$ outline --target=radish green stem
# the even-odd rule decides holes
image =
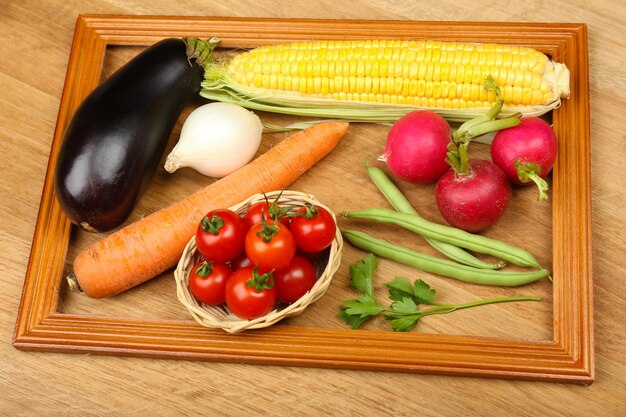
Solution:
[[[482,123],[472,127],[467,131],[467,135],[471,138],[482,135],[487,133],[504,129],[516,126],[520,124],[519,118],[516,117],[520,114],[513,116],[508,118],[495,120],[487,122]]]
[[[497,99],[495,103],[486,114],[478,116],[462,124],[457,130],[453,132],[450,146],[446,161],[453,168],[457,174],[464,175],[469,174],[469,165],[468,148],[470,143],[473,138],[492,132],[512,127],[519,125],[520,112],[503,119],[496,119],[502,108],[504,101],[501,95],[500,90],[492,76],[488,75],[485,82],[485,89],[495,92]]]
[[[486,114],[476,117],[463,123],[457,130],[457,135],[459,135],[470,130],[470,129],[479,124],[493,120],[497,117],[503,107],[504,101],[499,95],[499,87],[495,86],[497,92],[496,94],[498,98],[496,102],[489,110]]]
[[[536,184],[539,190],[539,194],[538,199],[540,201],[547,200],[548,198],[546,191],[548,190],[548,186],[545,180],[535,174],[528,174],[527,177]]]
[[[517,171],[519,180],[523,183],[527,183],[532,180],[537,186],[539,190],[538,201],[547,200],[548,198],[547,194],[548,186],[547,182],[542,178],[539,175],[541,168],[538,164],[534,163],[521,163],[519,159],[514,163],[514,166]]]
[[[458,152],[459,154],[459,163],[460,161],[459,169],[456,171],[460,174],[467,174],[469,171],[469,158],[467,149],[469,145],[469,141],[467,141],[459,146]]]

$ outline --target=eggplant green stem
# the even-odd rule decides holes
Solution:
[[[207,65],[213,62],[213,51],[220,41],[218,37],[213,37],[205,41],[194,37],[188,37],[184,39],[184,41],[187,47],[186,52],[189,62],[193,60],[201,67],[206,68]]]

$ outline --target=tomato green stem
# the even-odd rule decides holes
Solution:
[[[200,265],[196,270],[195,273],[201,277],[205,278],[209,275],[210,275],[212,271],[214,266],[214,262],[212,260],[211,262],[203,261]]]
[[[305,212],[303,213],[299,212],[291,213],[288,215],[291,217],[304,217],[309,220],[315,218],[319,213],[319,209],[315,206],[309,203],[305,203],[304,208],[305,208]]]
[[[313,205],[306,203],[305,206],[305,217],[308,219],[312,219],[318,215],[319,214],[319,210]]]
[[[268,223],[263,212],[261,210],[261,214],[262,220],[261,222],[262,226],[262,230],[256,233],[257,236],[263,239],[264,242],[266,243],[270,242],[273,237],[278,233],[279,229],[278,223],[277,221],[272,224]]]
[[[278,203],[282,194],[284,190],[281,190],[279,194],[276,197],[271,204],[265,193],[263,193],[268,213],[271,219],[278,222],[281,217],[288,214],[293,209],[297,208],[297,206],[293,205],[288,206],[279,208]]]
[[[207,215],[201,220],[200,225],[204,232],[209,233],[216,236],[219,231],[224,225],[224,221],[221,217],[214,213],[210,219]]]
[[[270,289],[274,287],[274,280],[272,271],[261,274],[259,274],[258,270],[259,269],[255,267],[252,272],[252,278],[246,281],[246,285],[251,288],[255,288],[256,292],[260,292],[266,289]]]

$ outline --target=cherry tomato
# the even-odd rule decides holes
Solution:
[[[233,270],[235,270],[250,266],[252,266],[252,264],[250,260],[246,255],[244,252],[242,255],[232,261],[231,261],[230,265]]]
[[[243,222],[239,216],[234,212],[228,209],[218,209],[210,212],[203,218],[198,226],[196,233],[196,243],[198,251],[208,260],[213,260],[217,262],[227,262],[236,258],[243,252],[245,236],[245,227]]]
[[[316,252],[307,252],[303,251],[299,248],[297,248],[296,254],[298,257],[298,255],[303,257],[310,261],[312,263],[316,262],[325,252],[326,251]]]
[[[279,269],[287,266],[292,260],[296,251],[296,246],[294,238],[288,228],[271,220],[254,225],[247,233],[245,240],[245,251],[252,264],[258,267],[259,271],[264,272]]]
[[[235,271],[227,282],[225,293],[226,303],[231,312],[240,318],[249,320],[263,316],[270,312],[276,301],[276,291],[271,271],[261,275],[256,268],[250,267],[246,267]]]
[[[191,271],[189,278],[189,288],[192,294],[197,300],[206,304],[214,305],[218,305],[225,302],[225,292],[226,284],[232,273],[231,269],[226,264],[222,263],[208,262],[205,260],[196,264]]]
[[[277,299],[285,303],[290,304],[298,300],[308,291],[312,288],[315,283],[317,278],[315,269],[310,261],[301,256],[296,255],[290,264],[285,268],[275,271],[273,275],[274,276]]]
[[[282,208],[274,203],[270,205],[266,202],[257,202],[259,203],[252,204],[247,211],[244,218],[244,222],[246,226],[246,231],[256,224],[261,222],[263,217],[267,220],[273,219],[278,214],[281,223],[286,227],[289,227],[289,218],[284,216],[280,216],[280,211]]]
[[[335,237],[336,229],[336,224],[331,214],[325,209],[320,207],[308,205],[297,210],[291,220],[290,229],[293,235],[297,245],[302,251],[312,253],[319,252],[330,246]]]

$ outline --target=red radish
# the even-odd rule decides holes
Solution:
[[[458,174],[452,167],[441,177],[436,185],[435,196],[438,208],[445,220],[452,226],[471,232],[479,232],[488,228],[501,217],[508,205],[511,195],[511,188],[507,176],[497,165],[485,160],[470,160],[469,165],[469,172],[465,174]]]
[[[407,114],[398,120],[389,131],[384,154],[380,156],[379,160],[386,162],[392,172],[401,179],[413,183],[424,184],[434,182],[449,168],[446,162],[447,147],[450,141],[451,129],[448,123],[440,115],[428,110],[417,110]]]
[[[494,137],[491,147],[491,160],[500,167],[514,184],[530,184],[534,182],[539,188],[539,200],[546,200],[548,185],[544,179],[552,169],[557,153],[557,141],[551,126],[542,119],[535,117],[526,117],[521,119],[520,125],[499,131]]]
[[[511,196],[511,187],[506,174],[496,165],[490,161],[480,160],[469,160],[468,153],[468,148],[472,138],[490,132],[513,127],[519,124],[519,115],[501,119],[496,119],[503,105],[503,101],[500,91],[492,77],[488,76],[485,84],[485,88],[496,93],[497,101],[487,113],[466,122],[462,125],[452,135],[452,139],[448,146],[447,163],[452,167],[439,180],[436,186],[435,195],[438,208],[445,220],[453,226],[471,232],[479,232],[488,228],[500,218],[506,209]]]

